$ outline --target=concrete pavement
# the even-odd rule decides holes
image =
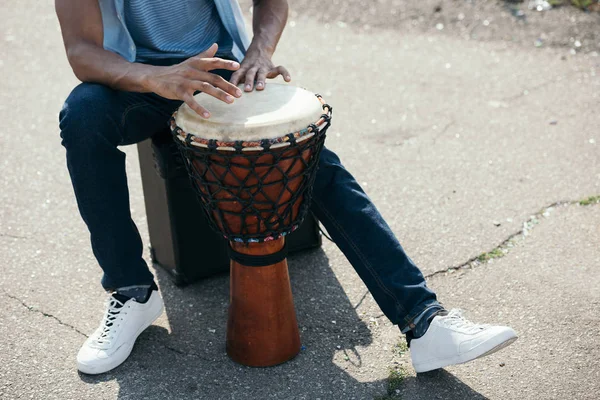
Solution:
[[[513,327],[519,333],[519,340],[504,350],[472,363],[447,368],[446,372],[462,382],[472,390],[489,399],[596,399],[600,386],[600,348],[597,343],[600,332],[597,315],[600,305],[600,255],[597,247],[600,242],[600,218],[598,206],[562,205],[549,211],[527,237],[517,243],[504,257],[471,269],[462,269],[450,274],[440,274],[430,279],[430,283],[447,306],[464,308],[466,314],[475,320],[495,322],[500,321]],[[423,391],[418,379],[414,380],[411,375],[402,390],[405,399],[459,398],[450,393],[440,397],[428,397]],[[426,381],[435,382],[438,373],[423,374]],[[402,366],[406,357],[398,357],[396,361]]]
[[[404,368],[407,377],[400,381],[397,398],[449,399],[562,398],[590,399],[599,391],[598,282],[600,204],[557,206],[528,226],[526,238],[519,236],[504,258],[449,274],[438,273],[497,248],[505,239],[520,231],[531,215],[560,200],[576,201],[600,193],[600,118],[596,110],[600,100],[599,58],[592,55],[566,55],[562,50],[530,48],[498,41],[476,42],[445,35],[401,33],[392,27],[362,31],[343,24],[323,24],[304,12],[291,19],[275,59],[289,67],[296,84],[320,93],[335,107],[334,122],[328,141],[371,196],[404,245],[448,306],[464,308],[475,321],[507,323],[519,330],[521,340],[498,355],[416,378],[405,355],[394,350],[401,335],[383,316],[354,271],[334,245],[289,260],[304,350],[293,362],[269,369],[247,369],[231,363],[223,352],[228,294],[227,278],[219,277],[179,290],[162,270],[155,271],[166,303],[166,313],[140,339],[129,361],[117,370],[97,378],[83,377],[75,371],[74,356],[85,337],[97,326],[104,296],[98,284],[100,274],[88,244],[88,233],[77,212],[58,135],[57,113],[75,82],[66,61],[51,1],[27,1],[0,4],[4,23],[0,40],[0,70],[3,76],[0,103],[4,124],[0,134],[0,266],[0,294],[3,306],[0,312],[0,398],[69,399],[369,399],[387,393],[389,368]],[[133,215],[148,244],[145,214],[135,148],[127,148]]]

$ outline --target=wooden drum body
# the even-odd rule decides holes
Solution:
[[[203,120],[184,104],[171,119],[171,129],[184,156],[193,184],[213,227],[230,241],[231,272],[230,289],[230,303],[227,336],[227,352],[234,361],[251,366],[269,366],[279,364],[292,358],[300,351],[300,341],[286,259],[285,236],[296,229],[302,221],[308,209],[319,156],[331,118],[331,109],[320,97],[293,86],[270,83],[264,91],[247,93],[230,106],[204,94],[195,95],[196,100],[212,112],[211,120]]]

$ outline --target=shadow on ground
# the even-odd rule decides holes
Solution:
[[[184,288],[175,287],[168,274],[159,269],[157,275],[165,302],[166,314],[171,331],[155,325],[142,334],[129,360],[115,371],[96,377],[80,376],[83,381],[89,384],[115,381],[119,388],[119,399],[320,399],[372,399],[387,392],[387,380],[360,382],[360,370],[363,366],[361,355],[363,348],[372,344],[373,338],[366,324],[360,319],[330,267],[326,254],[320,249],[289,258],[290,272],[303,345],[303,350],[296,358],[282,365],[269,368],[252,368],[240,366],[229,359],[225,352],[225,342],[228,296],[228,276],[218,276]],[[401,391],[411,394],[409,398],[484,399],[450,374],[443,371],[405,380]],[[349,356],[345,366],[338,365],[334,360],[335,352],[344,352]]]
[[[463,400],[487,400],[488,398],[470,388],[469,386],[450,373],[444,370],[437,370],[426,373],[424,373],[409,377],[404,380],[400,389],[400,395],[396,399],[406,399],[417,400],[424,399]],[[390,400],[395,399],[392,396]]]

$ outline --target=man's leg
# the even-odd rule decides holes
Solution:
[[[60,114],[60,124],[62,143],[66,149],[67,163],[80,212],[90,231],[93,252],[104,272],[102,283],[107,290],[141,285],[149,287],[153,281],[153,276],[142,257],[143,246],[138,230],[131,217],[129,197],[125,167],[125,155],[117,146],[139,142],[164,129],[171,114],[182,102],[166,100],[152,94],[133,93],[117,91],[99,84],[83,83],[74,89],[66,101]]]
[[[166,128],[166,124],[171,113],[179,106],[181,102],[166,100],[152,94],[129,93],[114,90],[99,84],[83,83],[76,87],[66,101],[60,115],[61,140],[66,150],[67,162],[80,212],[90,231],[93,251],[104,273],[102,284],[107,289],[114,289],[107,300],[105,313],[99,327],[84,343],[77,356],[78,370],[88,374],[102,373],[117,367],[128,357],[139,334],[159,317],[163,310],[163,303],[152,275],[142,257],[143,246],[139,233],[131,217],[125,166],[125,155],[117,146],[139,142]]]
[[[366,285],[385,315],[404,332],[416,328],[415,322],[422,324],[443,307],[437,302],[435,293],[427,287],[421,272],[406,254],[395,236],[374,205],[350,173],[344,168],[336,154],[325,147],[321,154],[313,192],[313,199],[311,210],[324,226],[329,234],[348,259]]]
[[[464,319],[458,310],[445,311],[437,301],[436,296],[426,285],[423,275],[407,255],[375,207],[354,179],[342,166],[338,157],[328,149],[324,149],[321,156],[313,193],[312,211],[322,223],[363,280],[385,315],[405,333],[409,342],[411,358],[416,372],[424,372],[454,364],[464,363],[492,353],[512,343],[518,337],[510,327],[476,324]]]

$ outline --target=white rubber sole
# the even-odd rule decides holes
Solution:
[[[412,364],[417,373],[422,373],[446,367],[451,365],[462,364],[494,353],[508,346],[519,338],[510,331],[510,335],[500,335],[496,336],[465,353],[453,357],[442,359],[432,360],[424,363]]]
[[[155,314],[148,321],[148,322],[141,326],[137,333],[133,336],[131,341],[125,343],[114,353],[113,357],[105,359],[103,363],[98,363],[94,365],[90,365],[77,361],[78,370],[83,373],[89,375],[96,375],[105,373],[119,366],[128,358],[132,351],[135,343],[139,335],[157,320],[164,311],[164,305],[161,299],[160,307]]]

